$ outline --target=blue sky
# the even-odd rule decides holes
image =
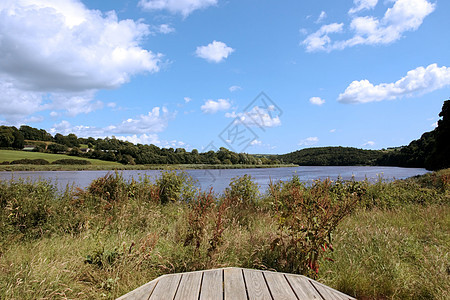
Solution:
[[[287,153],[301,148],[317,146],[349,146],[368,149],[379,149],[407,144],[435,126],[442,104],[450,95],[450,41],[448,37],[450,2],[442,0],[318,0],[312,1],[226,0],[3,0],[0,5],[0,124],[18,126],[25,124],[55,133],[74,133],[81,137],[115,137],[136,143],[203,151],[223,146],[238,152],[261,153]]]

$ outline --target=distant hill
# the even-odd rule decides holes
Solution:
[[[310,148],[304,149],[278,156],[279,159],[286,163],[291,163],[306,166],[340,166],[363,165],[376,165],[378,160],[383,156],[384,152],[379,150],[366,150],[350,147],[316,147],[314,148]]]

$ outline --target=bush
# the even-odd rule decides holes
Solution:
[[[244,209],[253,208],[256,204],[256,202],[260,194],[258,184],[254,183],[250,175],[245,174],[244,176],[232,178],[228,188],[226,188],[225,193],[226,197],[230,198],[230,206],[236,207],[240,209]]]
[[[188,202],[192,201],[197,194],[197,190],[196,186],[197,182],[190,176],[185,172],[168,171],[166,172],[162,172],[160,176],[156,180],[156,184],[159,188],[160,194],[159,196],[161,204],[165,204],[171,202],[181,201]]]
[[[286,183],[270,184],[270,194],[274,201],[273,206],[274,216],[278,223],[279,230],[278,235],[271,243],[270,248],[262,252],[261,263],[267,267],[279,271],[306,275],[312,277],[317,277],[319,266],[318,260],[323,253],[332,248],[332,234],[341,220],[355,208],[360,195],[355,191],[359,187],[354,183],[345,183],[341,181],[332,182],[328,180],[315,182],[312,186],[307,188],[299,182],[298,177],[294,176],[292,180]]]
[[[10,164],[24,164],[41,165],[48,165],[49,163],[47,160],[43,159],[22,159],[18,160],[15,160],[10,162]]]
[[[12,180],[9,182],[1,182],[0,187],[0,206],[2,209],[2,215],[0,227],[4,230],[10,230],[32,236],[40,236],[50,227],[48,223],[51,217],[56,213],[53,206],[53,201],[57,198],[57,187],[48,181],[41,181],[35,182],[20,180]]]
[[[79,159],[59,159],[61,160],[56,160],[52,162],[52,164],[69,165],[90,165],[91,163],[90,161]]]

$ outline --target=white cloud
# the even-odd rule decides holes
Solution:
[[[213,5],[217,4],[218,0],[139,0],[139,6],[146,10],[167,10],[172,13],[178,13],[186,17],[194,11],[199,9],[203,9]]]
[[[365,143],[361,146],[366,147],[371,147],[375,145],[375,142],[373,141],[369,141]]]
[[[154,107],[151,112],[149,112],[145,115],[141,115],[136,119],[128,119],[117,125],[109,128],[112,133],[125,134],[147,134],[150,132],[152,133],[161,132],[167,128],[169,119],[173,117],[166,108]]]
[[[275,107],[272,105],[267,108],[269,109],[262,108],[258,106],[254,106],[250,111],[242,113],[236,113],[234,112],[225,114],[225,117],[232,118],[236,119],[236,122],[240,122],[248,126],[253,127],[267,128],[276,127],[281,125],[281,121],[278,115],[274,113],[276,111]]]
[[[324,25],[317,31],[307,36],[303,43],[306,47],[306,50],[309,52],[320,50],[327,50],[331,41],[329,34],[342,32],[344,24],[342,23],[331,23],[333,24]]]
[[[316,23],[321,23],[327,16],[327,15],[325,11],[321,11],[321,12],[318,18],[315,22]]]
[[[359,12],[363,10],[368,10],[372,9],[377,5],[378,1],[379,0],[354,0],[354,5],[356,5],[349,10],[349,14],[353,14]]]
[[[253,146],[260,146],[262,145],[262,141],[255,139],[252,141],[251,141],[250,145]]]
[[[174,28],[169,24],[159,24],[161,25],[157,25],[151,26],[151,28],[154,35],[156,33],[167,34],[175,32],[175,28]]]
[[[343,32],[343,23],[339,24],[335,23],[327,25],[323,25],[319,30],[309,35],[302,43],[308,52],[317,51],[330,51],[358,45],[369,45],[388,44],[396,41],[402,37],[405,32],[417,30],[423,22],[425,18],[434,11],[436,5],[425,0],[395,0],[394,5],[386,10],[384,16],[380,19],[373,16],[366,16],[360,17],[352,16],[352,20],[350,26],[353,35],[350,39],[337,41],[332,41],[328,34]],[[356,7],[354,12],[357,12],[359,8],[364,9],[368,9],[372,8],[377,4],[373,1],[355,1]]]
[[[236,85],[232,85],[234,86],[229,87],[229,91],[232,92],[239,91],[237,90],[242,90],[242,87]]]
[[[309,137],[307,138],[302,140],[297,144],[300,146],[309,146],[317,144],[319,142],[319,138],[317,137]]]
[[[117,139],[130,142],[134,144],[145,144],[149,145],[151,144],[156,145],[160,145],[160,143],[161,143],[157,134],[142,134],[138,136],[139,135],[133,134],[135,135],[127,136],[115,136]]]
[[[320,106],[324,104],[325,102],[325,100],[320,98],[321,97],[311,97],[309,100],[309,101],[311,104]]]
[[[390,100],[427,93],[450,85],[450,68],[444,66],[439,68],[436,64],[432,64],[427,67],[419,67],[410,71],[401,79],[393,83],[383,83],[376,85],[374,85],[367,80],[354,81],[348,86],[344,92],[339,95],[338,101],[344,103],[363,103],[386,100]]]
[[[333,133],[337,132],[336,131],[336,129],[332,129],[328,132]]]
[[[222,61],[228,57],[234,50],[233,48],[229,47],[224,43],[219,41],[214,41],[206,46],[201,46],[197,47],[196,52],[197,56],[206,60],[209,62],[213,62],[218,63]]]
[[[432,125],[431,123],[431,127],[435,128],[438,127],[438,121],[434,122]]]
[[[66,106],[71,108],[70,114],[91,111],[99,106],[93,96],[97,90],[116,88],[130,80],[131,76],[141,73],[159,71],[162,56],[141,48],[140,43],[150,32],[148,26],[140,21],[126,20],[119,20],[114,10],[104,14],[100,11],[87,9],[79,0],[17,0],[0,3],[0,51],[4,59],[0,59],[0,79],[2,83],[1,89],[8,89],[9,93],[2,93],[2,101],[9,101],[11,109],[19,107],[23,110],[19,115],[4,110],[0,113],[8,119],[26,116],[41,110],[51,108],[51,102],[64,97],[68,102]],[[89,108],[72,108],[81,104]],[[55,102],[55,106],[61,105]],[[84,101],[79,99],[85,97]]]
[[[185,104],[186,103],[188,103],[192,101],[193,100],[189,97],[184,97]]]
[[[49,131],[52,134],[60,133],[66,135],[70,133],[74,133],[79,137],[87,137],[102,138],[114,136],[118,139],[135,143],[161,145],[157,133],[164,131],[168,127],[168,122],[174,115],[169,112],[166,108],[154,107],[151,111],[144,115],[141,115],[134,119],[131,118],[117,124],[111,125],[101,128],[93,126],[87,126],[83,125],[73,126],[68,121],[64,120],[54,125]]]
[[[217,101],[211,100],[207,100],[201,107],[201,109],[203,113],[212,114],[216,113],[219,111],[228,110],[231,106],[231,104],[228,99],[218,99]]]

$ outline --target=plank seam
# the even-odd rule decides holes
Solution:
[[[289,280],[284,273],[283,276],[288,283],[288,284],[293,292],[297,299],[300,300],[300,299],[296,292],[292,286],[290,281]]]
[[[240,269],[244,285],[246,293],[247,299],[249,299],[249,297],[247,285],[244,274],[242,267],[241,269]]]
[[[179,281],[177,285],[177,287],[174,295],[172,300],[174,300],[176,298],[177,292],[178,292],[181,281],[183,278],[184,277],[182,273],[179,280]]]
[[[159,280],[158,280],[150,292],[146,300],[149,300],[152,294],[159,282]]]
[[[269,285],[268,284],[265,274],[265,272],[262,272],[263,277],[266,285],[268,289],[270,295],[273,300],[274,298],[272,292]]]
[[[202,288],[203,284],[204,272],[202,272],[202,276],[201,278],[199,291],[198,296],[198,300],[200,300]]]
[[[308,280],[308,281],[318,293],[322,298],[322,299],[326,300],[324,296],[320,292],[313,283],[312,281]]]

